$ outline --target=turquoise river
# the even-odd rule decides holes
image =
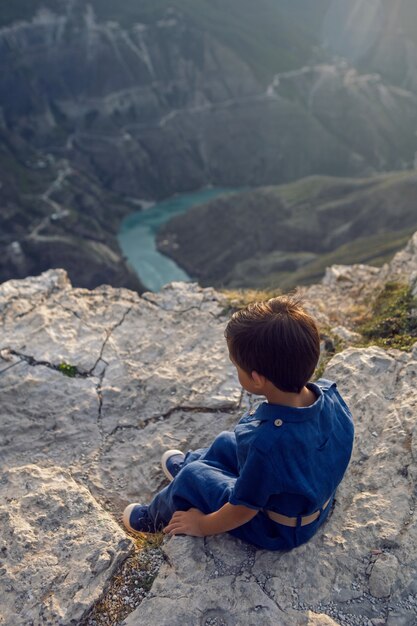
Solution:
[[[181,214],[195,206],[202,204],[221,195],[232,193],[236,190],[215,188],[206,188],[200,191],[184,194],[178,194],[166,200],[155,204],[149,208],[129,214],[123,221],[119,230],[118,239],[122,251],[146,288],[152,291],[159,291],[163,285],[173,281],[190,281],[191,279],[175,262],[159,252],[156,247],[155,238],[159,228],[167,221],[175,215]]]

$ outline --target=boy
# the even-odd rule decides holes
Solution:
[[[328,516],[335,491],[343,476],[350,460],[353,442],[353,424],[350,412],[337,390],[335,383],[322,379],[315,383],[309,382],[319,359],[319,334],[314,320],[301,307],[297,300],[285,296],[250,305],[232,316],[225,331],[231,361],[236,367],[240,384],[250,393],[265,396],[267,401],[241,419],[233,432],[220,432],[210,447],[185,454],[177,450],[167,451],[162,458],[163,470],[171,481],[170,485],[157,494],[148,507],[133,503],[124,510],[123,521],[128,530],[151,532],[163,528],[168,535],[185,534],[199,537],[227,532],[258,547],[273,550],[290,549],[310,539]]]

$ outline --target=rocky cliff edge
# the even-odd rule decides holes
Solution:
[[[121,527],[119,513],[129,501],[147,502],[165,482],[158,461],[163,450],[174,447],[185,449],[205,445],[221,430],[230,428],[254,399],[242,393],[227,354],[223,333],[228,314],[224,295],[192,284],[173,283],[158,293],[138,293],[102,286],[93,291],[72,288],[64,270],[51,270],[35,277],[0,284],[0,454],[2,469],[0,481],[0,625],[116,624],[116,618],[87,617],[92,606],[108,594],[124,560],[134,553],[135,542]],[[273,553],[254,549],[226,535],[206,538],[177,537],[164,541],[160,552],[163,563],[150,591],[139,596],[142,602],[121,598],[130,608],[123,625],[217,626],[270,625],[410,626],[417,623],[417,526],[416,522],[417,438],[416,405],[417,342],[410,352],[353,345],[359,340],[352,323],[386,281],[402,277],[417,293],[417,232],[404,251],[381,269],[361,265],[331,267],[321,284],[299,290],[322,327],[350,346],[335,355],[327,365],[324,376],[335,380],[351,407],[356,422],[356,441],[351,465],[340,488],[328,522],[311,542],[290,552]]]

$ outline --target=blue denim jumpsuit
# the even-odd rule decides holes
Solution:
[[[354,430],[351,413],[339,393],[335,383],[321,378],[317,383],[308,383],[307,387],[318,397],[310,407],[298,408],[264,402],[251,414],[247,414],[239,421],[234,430],[220,433],[209,447],[187,453],[183,466],[170,485],[157,494],[149,506],[149,514],[156,528],[167,524],[176,510],[187,510],[193,506],[207,514],[218,510],[226,503],[245,506],[260,511],[250,521],[231,531],[230,534],[263,549],[276,550],[290,549],[309,540],[326,519],[331,508],[331,503],[321,511],[326,501],[333,496],[347,468],[352,452]],[[274,511],[290,517],[297,517],[297,527],[290,527],[271,520],[264,510]],[[321,514],[316,521],[301,527],[301,518],[319,510]]]

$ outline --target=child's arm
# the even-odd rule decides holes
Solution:
[[[201,537],[223,533],[238,527],[251,520],[259,511],[240,505],[234,505],[227,503],[220,509],[212,513],[206,515],[197,509],[193,508],[187,511],[179,511],[175,512],[167,526],[165,527],[164,532],[171,535],[182,534]]]

